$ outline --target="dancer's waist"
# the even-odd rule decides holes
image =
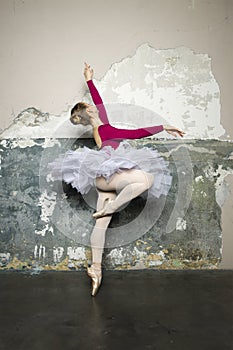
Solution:
[[[106,146],[110,146],[114,149],[117,149],[119,147],[120,143],[120,141],[114,140],[107,140],[103,141],[103,142],[101,146],[101,149]]]

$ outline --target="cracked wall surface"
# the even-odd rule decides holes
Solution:
[[[226,174],[233,173],[233,146],[231,142],[212,140],[187,140],[182,142],[178,140],[158,141],[151,139],[146,139],[139,141],[132,141],[135,147],[146,146],[157,149],[169,162],[173,177],[172,186],[161,214],[146,233],[142,231],[135,239],[122,246],[113,246],[111,239],[111,231],[120,235],[125,226],[145,208],[146,199],[140,197],[134,200],[113,218],[106,242],[103,263],[106,268],[117,269],[156,268],[218,268],[222,258],[222,236],[221,209],[228,189],[224,180]],[[34,143],[27,146],[18,139],[2,140],[0,144],[1,156],[1,209],[0,260],[1,270],[10,268],[37,271],[44,269],[81,269],[91,262],[91,254],[89,240],[94,221],[91,214],[95,211],[88,198],[84,198],[69,185],[48,179],[44,167],[51,157],[68,147],[66,139],[54,140],[34,139]],[[183,194],[178,188],[185,187],[185,193],[191,190],[191,196],[187,205],[176,205],[176,197]],[[85,146],[94,147],[93,139],[72,139],[72,149]],[[184,157],[184,149],[190,157],[192,165],[192,173],[188,174],[187,161]],[[190,180],[179,185],[180,177],[184,173]],[[141,227],[145,226],[146,221],[141,223]]]
[[[147,44],[139,46],[133,55],[113,64],[100,81],[93,79],[106,105],[111,123],[118,126],[136,127],[160,124],[176,125],[185,130],[187,138],[199,138],[212,139],[225,135],[225,131],[220,122],[220,92],[218,84],[211,69],[211,58],[206,54],[196,53],[188,47],[158,50]],[[69,110],[60,115],[52,115],[31,107],[20,113],[9,127],[0,134],[1,138],[27,137],[31,138],[50,137],[60,138],[67,137],[80,137],[84,133],[90,137],[91,133],[81,126],[75,127],[69,122]],[[89,91],[80,99],[92,104]]]
[[[225,130],[222,124],[222,108],[220,100],[224,101],[221,90],[213,69],[213,59],[206,50],[194,50],[191,45],[173,45],[168,48],[156,49],[148,43],[137,45],[130,55],[124,55],[117,60],[114,56],[111,67],[104,72],[101,79],[93,79],[104,100],[111,123],[119,127],[133,128],[158,124],[170,124],[178,126],[186,131],[184,142],[180,144],[163,132],[159,136],[164,141],[156,141],[158,136],[133,143],[136,148],[145,145],[158,148],[167,159],[174,174],[173,185],[159,219],[145,233],[140,231],[142,226],[137,226],[138,231],[133,240],[122,246],[113,247],[111,233],[121,229],[120,237],[124,240],[122,227],[139,214],[146,202],[139,198],[113,219],[109,232],[109,245],[106,249],[103,262],[107,268],[217,268],[222,260],[222,210],[231,193],[225,178],[232,176],[232,141],[226,142],[229,130]],[[65,111],[54,114],[42,109],[31,98],[29,105],[14,117],[11,124],[0,131],[1,145],[0,161],[1,169],[1,205],[0,264],[3,269],[22,269],[35,271],[43,269],[78,269],[87,265],[91,260],[90,246],[87,244],[93,224],[91,217],[96,197],[83,198],[68,186],[54,183],[47,176],[50,186],[43,188],[46,160],[55,158],[61,151],[70,147],[93,146],[91,129],[72,125],[69,121],[69,109],[78,100],[92,102],[85,84],[78,95],[73,97],[73,103],[66,103]],[[187,186],[180,186],[189,174],[192,181],[185,182]],[[182,161],[189,156],[189,167]],[[195,11],[193,6],[188,10]]]

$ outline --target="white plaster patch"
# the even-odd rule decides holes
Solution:
[[[49,222],[51,220],[49,219],[53,213],[54,208],[56,203],[56,199],[57,193],[55,192],[51,192],[48,196],[47,190],[43,191],[39,199],[39,205],[40,205],[42,209],[41,214],[41,220],[45,222]]]
[[[32,139],[16,139],[11,141],[11,145],[10,148],[18,148],[16,147],[22,148],[31,147],[37,145],[37,143]]]
[[[62,247],[53,247],[53,259],[54,263],[57,263],[61,261],[64,251],[64,248]]]
[[[9,140],[2,140],[1,139],[0,144],[6,148],[11,148],[9,149],[20,147],[18,148],[23,148],[35,146],[39,146],[43,148],[53,147],[56,144],[60,146],[60,141],[54,138],[45,138],[44,142],[42,143],[37,143],[32,137],[31,139],[29,134],[28,138],[16,138]]]
[[[195,181],[196,183],[200,181],[203,182],[204,182],[203,176],[201,174],[199,177],[198,175],[195,179]]]
[[[119,62],[114,63],[100,81],[93,80],[102,95],[104,103],[112,107],[112,112],[107,108],[110,120],[113,124],[121,122],[130,126],[139,127],[161,124],[172,124],[182,128],[186,131],[186,138],[218,138],[226,133],[220,122],[220,91],[211,69],[211,58],[206,54],[197,53],[186,47],[180,47],[172,49],[156,49],[147,44],[142,44],[136,51],[133,56],[124,58]],[[42,112],[33,108],[29,108],[18,115],[10,126],[0,134],[1,138],[24,137],[36,138],[49,137],[79,137],[84,133],[90,138],[90,130],[82,126],[73,126],[69,120],[69,111],[63,112],[58,116]],[[119,103],[129,104],[145,108],[144,114],[138,113],[136,108],[124,116],[124,108],[115,114],[113,103],[119,110]],[[93,103],[88,92],[80,100]],[[162,131],[160,136],[169,138],[173,137]],[[77,103],[77,96],[73,102]]]
[[[210,165],[208,164],[203,170],[206,178],[210,178],[208,179],[213,180],[214,175],[215,175],[214,169],[213,169],[212,165]]]
[[[215,184],[216,194],[216,200],[219,206],[222,207],[226,199],[230,194],[230,192],[228,186],[228,185],[225,180],[225,177],[230,174],[233,174],[233,169],[222,169],[222,165],[219,165],[217,171],[216,169],[215,175],[219,175]]]
[[[45,149],[49,147],[53,147],[55,145],[59,145],[59,146],[61,145],[59,141],[57,139],[53,138],[45,138],[45,139],[42,145],[41,144],[42,148],[46,148]]]
[[[45,236],[46,232],[48,232],[49,228],[49,226],[47,223],[42,230],[35,230],[35,234],[43,236]]]
[[[159,266],[163,264],[163,263],[166,259],[165,253],[161,250],[160,251],[155,253],[155,255],[160,257],[160,259],[155,259],[157,260],[152,259],[148,261],[148,265],[151,267]]]
[[[183,47],[165,50],[156,50],[147,44],[143,44],[137,50],[134,56],[123,60],[119,63],[115,63],[98,84],[98,86],[104,98],[108,103],[121,102],[133,104],[148,108],[155,112],[169,124],[174,124],[185,129],[187,138],[216,138],[224,134],[225,131],[220,123],[220,93],[218,85],[211,71],[211,58],[206,54],[195,54],[191,49]],[[145,119],[148,124],[155,124],[154,121],[159,119],[145,115],[144,118],[134,119],[135,126],[141,124],[145,125]]]
[[[54,180],[54,179],[51,173],[49,173],[48,175],[47,173],[46,180],[48,182],[53,182]]]
[[[41,212],[40,217],[42,221],[46,223],[46,224],[42,230],[35,230],[35,233],[39,235],[45,236],[46,232],[51,232],[53,235],[53,227],[49,225],[50,221],[50,217],[52,216],[56,203],[56,199],[57,193],[55,192],[50,192],[50,194],[47,193],[47,190],[46,190],[42,192],[39,199],[39,204],[41,207]]]
[[[156,255],[159,255],[163,261],[164,260],[166,259],[165,253],[161,250],[161,252],[160,250],[157,254],[156,252]]]
[[[144,251],[140,251],[136,248],[138,247],[134,247],[133,252],[132,250],[132,254],[136,259],[137,260],[143,260],[147,255],[148,254]]]
[[[1,140],[0,143],[4,148],[7,148],[7,141],[5,140]]]
[[[204,172],[206,177],[212,180],[214,179],[214,175],[217,179],[215,183],[215,187],[216,201],[220,207],[222,207],[226,199],[229,195],[230,194],[227,183],[226,184],[225,177],[230,174],[233,174],[233,169],[228,168],[223,170],[222,165],[219,165],[217,170],[215,172],[211,165],[209,165],[204,168]]]
[[[106,256],[109,258],[114,262],[114,265],[120,265],[124,264],[125,261],[125,257],[124,250],[121,246],[121,248],[116,248],[112,249],[110,253]]]
[[[148,264],[150,267],[157,266],[159,266],[163,264],[163,261],[159,260],[150,260]]]
[[[48,225],[47,223],[42,230],[35,230],[35,234],[43,236],[45,236],[46,233],[51,232],[53,236],[54,234],[53,235],[54,230],[53,227]]]
[[[8,252],[6,253],[0,253],[0,264],[5,262],[9,262],[10,258],[10,253]]]
[[[207,197],[207,195],[205,191],[202,191],[200,192],[203,197]]]
[[[10,194],[11,195],[15,197],[16,195],[17,197],[18,191],[11,191]]]
[[[181,231],[186,230],[186,220],[182,219],[184,218],[178,217],[176,223],[176,230],[177,230]]]
[[[45,245],[44,247],[41,243],[40,245],[35,245],[34,252],[34,258],[37,259],[45,258],[45,252],[46,250]]]
[[[134,266],[130,267],[131,270],[139,270],[146,269],[145,263],[142,261],[137,260]]]
[[[69,259],[78,260],[86,260],[86,256],[85,249],[84,247],[78,247],[76,248],[72,247],[68,247],[67,250],[67,254],[69,258]]]

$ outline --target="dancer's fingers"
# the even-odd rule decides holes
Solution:
[[[90,65],[88,63],[84,62],[85,66],[85,69],[89,69],[90,67]]]
[[[183,135],[184,134],[186,133],[182,130],[178,128],[176,129],[178,133]]]
[[[168,133],[176,137],[177,137],[177,134],[174,132],[170,130],[166,132],[168,132]]]

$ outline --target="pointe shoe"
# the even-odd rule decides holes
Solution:
[[[87,268],[87,274],[91,277],[92,281],[92,290],[91,295],[94,296],[96,295],[99,288],[101,284],[102,279],[102,275],[101,266],[100,268],[96,268],[92,266]]]
[[[109,215],[113,214],[113,211],[107,212],[107,206],[112,202],[114,201],[109,199],[111,198],[106,198],[104,202],[103,207],[102,209],[93,214],[93,217],[97,219],[98,218]]]

